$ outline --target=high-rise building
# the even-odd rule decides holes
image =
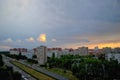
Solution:
[[[47,62],[47,47],[45,46],[39,46],[41,47],[37,47],[35,52],[36,56],[37,54],[38,64],[43,65]]]

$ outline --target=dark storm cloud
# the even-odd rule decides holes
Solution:
[[[107,40],[105,37],[109,38],[118,38],[120,33],[120,1],[118,0],[68,0],[19,0],[1,0],[0,3],[0,40],[4,40],[8,38],[14,39],[15,42],[18,38],[24,42],[26,41],[24,40],[30,37],[34,37],[35,38],[35,42],[30,44],[31,43],[24,43],[27,48],[28,47],[31,48],[35,46],[37,46],[37,44],[43,44],[38,42],[36,40],[39,35],[40,34],[45,33],[47,36],[47,43],[43,43],[48,46],[51,46],[51,44],[57,46],[64,44],[68,44],[87,43],[92,42],[92,39],[89,37],[93,37],[95,39],[101,38],[100,41],[103,40],[104,42],[104,38]],[[23,47],[21,46],[23,45],[19,46],[13,43],[12,44],[0,43],[0,45],[5,46],[3,45],[17,47]],[[57,43],[51,43],[50,39],[55,39],[53,38],[57,39]],[[78,39],[73,38],[78,36]]]

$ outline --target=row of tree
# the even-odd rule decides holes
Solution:
[[[120,79],[120,64],[117,64],[119,63],[115,60],[111,60],[110,62],[106,61],[104,61],[93,59],[86,59],[82,61],[81,61],[78,63],[76,63],[72,64],[71,70],[75,76],[76,76],[81,80],[107,80]]]
[[[27,59],[27,62],[34,64],[38,64],[38,61],[33,59]]]
[[[17,60],[22,59],[23,60],[27,59],[27,57],[21,54],[21,51],[18,55],[14,54],[6,54],[6,56],[10,57]]]
[[[38,64],[38,61],[34,59],[38,58],[36,57],[38,56],[34,55],[33,54],[32,59],[30,59],[23,55],[22,56],[20,52],[18,55],[14,54],[6,54],[6,56],[7,56],[14,59],[18,60],[22,59],[20,60],[25,60],[30,63],[34,64]]]
[[[53,57],[48,59],[49,68],[57,67],[60,68],[64,69],[64,72],[66,72],[66,69],[71,70],[75,76],[79,78],[81,80],[107,80],[120,79],[120,65],[117,60],[113,60],[111,59],[110,61],[106,61],[103,56],[102,54],[102,58],[100,55],[98,59],[96,59],[94,55],[85,56],[73,55],[64,55],[59,58],[55,58],[53,54]]]

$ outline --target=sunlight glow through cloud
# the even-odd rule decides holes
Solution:
[[[46,42],[46,34],[40,34],[38,38],[36,39],[40,42]]]

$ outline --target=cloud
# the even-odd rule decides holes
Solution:
[[[21,43],[23,41],[21,40],[16,40],[16,42]]]
[[[12,43],[14,41],[10,38],[9,38],[5,40],[3,41],[5,42]]]
[[[46,42],[46,34],[40,34],[38,38],[36,39],[40,42]]]
[[[26,41],[31,42],[35,42],[35,39],[33,37],[29,37],[31,38],[26,39]]]
[[[86,46],[92,49],[97,46],[100,48],[107,47],[116,48],[114,47],[119,47],[120,43],[120,42],[112,42],[114,43],[110,42],[112,43],[107,42],[105,43],[98,43],[90,44],[86,44]]]
[[[14,47],[23,47],[25,45],[30,48],[34,47],[39,44],[37,43],[40,42],[46,42],[47,47],[48,46],[56,46],[65,45],[66,43],[66,47],[78,46],[89,44],[89,45],[95,43],[97,46],[97,42],[101,43],[110,39],[117,39],[119,38],[120,30],[120,2],[119,0],[102,0],[98,1],[92,0],[93,1],[85,0],[74,0],[76,1],[71,0],[67,1],[68,0],[51,0],[53,1],[45,0],[0,0],[0,28],[0,40],[4,40],[5,38],[9,38],[4,41],[5,42],[1,41],[0,46],[1,44]],[[38,38],[37,34],[38,35],[41,33],[39,32],[48,34],[49,37],[47,37],[47,43],[46,40],[46,35],[42,36],[41,37],[42,33]],[[70,38],[68,37],[73,37],[78,35],[78,39]],[[28,37],[32,36],[35,38],[30,38]],[[28,42],[34,42],[34,45],[33,43],[26,43]],[[24,42],[25,38],[27,42],[25,43]],[[15,41],[11,40],[12,37]],[[52,38],[56,38],[57,39],[52,39]],[[20,40],[16,40],[18,39],[22,39]],[[22,44],[21,41],[22,40],[23,40]],[[80,37],[83,36],[82,38]],[[9,44],[7,43],[10,42]]]
[[[8,46],[0,46],[0,51],[7,50],[8,50],[12,47]]]
[[[57,42],[57,40],[55,39],[50,40],[53,42]]]

